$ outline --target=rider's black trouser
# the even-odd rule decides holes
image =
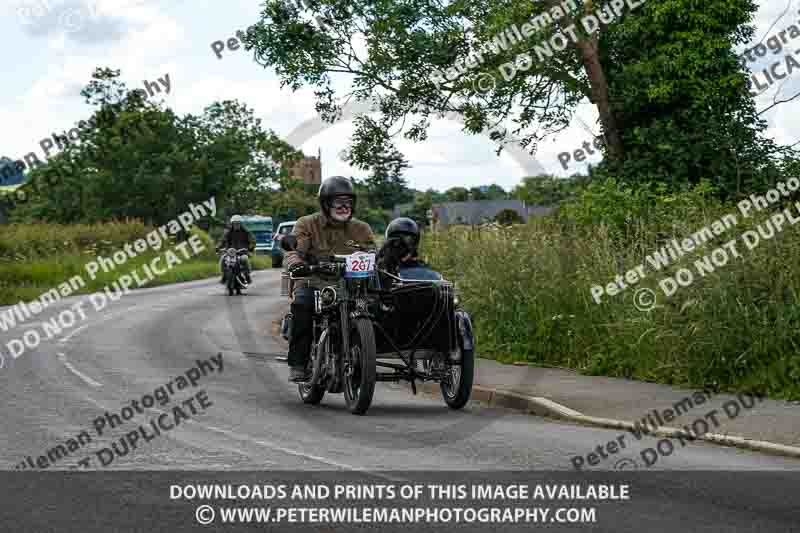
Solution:
[[[305,367],[309,359],[313,336],[313,326],[314,294],[316,289],[309,287],[303,287],[295,289],[294,300],[290,307],[292,318],[289,340],[288,363],[289,367]]]

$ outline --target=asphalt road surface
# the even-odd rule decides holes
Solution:
[[[87,304],[86,318],[14,359],[9,354],[5,343],[44,321],[88,296],[67,298],[12,331],[0,334],[4,366],[0,371],[0,460],[5,470],[23,469],[56,446],[87,432],[93,439],[51,462],[46,470],[68,470],[88,460],[94,470],[287,471],[384,472],[383,476],[401,476],[407,471],[531,471],[559,471],[577,478],[588,473],[574,471],[570,460],[618,437],[619,431],[579,426],[474,404],[457,413],[448,409],[440,398],[412,394],[408,385],[377,384],[373,405],[366,416],[352,416],[345,408],[343,395],[327,395],[319,407],[303,405],[288,378],[286,363],[276,359],[286,348],[271,335],[272,322],[286,309],[279,292],[279,272],[275,270],[254,272],[254,285],[241,297],[228,297],[216,279],[131,292],[97,312]],[[617,519],[599,520],[594,530],[622,531],[674,529],[716,531],[787,531],[800,527],[796,491],[800,461],[696,442],[677,450],[645,469],[637,451],[645,446],[640,443],[636,453],[613,455],[592,470],[638,469],[635,477],[642,486]],[[175,399],[196,398],[180,421],[172,410],[175,403],[153,406],[97,436],[96,419],[115,413],[197,367],[197,360],[208,360],[222,353],[223,367],[196,379],[196,386],[173,390]],[[96,451],[123,447],[120,437],[164,413],[173,426],[145,443],[140,437],[135,448],[101,460]],[[700,483],[689,471],[738,471],[737,477],[705,475],[705,487],[664,492],[665,483]],[[778,490],[778,485],[747,475],[770,470],[769,476],[794,481],[795,491]],[[659,469],[679,471],[661,479]]]

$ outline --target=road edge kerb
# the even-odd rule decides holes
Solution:
[[[621,420],[598,417],[587,415],[544,397],[534,397],[500,389],[474,385],[469,401],[477,401],[491,406],[521,410],[533,415],[560,419],[593,426],[614,429],[631,430],[635,429],[634,423]],[[707,433],[695,438],[709,443],[796,458],[800,458],[800,447],[791,446],[737,436]],[[667,437],[677,437],[692,438],[684,430],[663,426],[652,431],[651,435]],[[430,394],[441,395],[440,385],[432,383],[422,383],[417,386],[420,391]],[[270,334],[280,339],[278,331],[279,323],[273,322]]]
[[[477,386],[472,387],[471,400],[479,401],[493,407],[501,407],[522,410],[529,414],[567,420],[583,424],[614,429],[632,430],[636,428],[633,422],[586,415],[549,399],[541,397],[534,397],[500,389]],[[720,445],[745,449],[800,459],[800,447],[796,447],[732,435],[707,433],[696,437],[696,439]],[[649,434],[664,437],[682,437],[690,439],[691,435],[680,429],[663,426],[654,430]],[[426,383],[419,386],[420,390],[429,393],[440,394],[440,388],[437,384]]]

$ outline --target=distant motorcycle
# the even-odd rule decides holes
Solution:
[[[453,286],[438,273],[426,268],[401,269],[398,277],[376,268],[374,252],[362,251],[351,254],[321,258],[305,256],[313,273],[331,279],[331,285],[315,293],[314,337],[309,364],[312,378],[297,386],[303,403],[319,404],[326,392],[344,393],[346,403],[352,414],[364,414],[371,404],[376,381],[410,381],[416,395],[416,380],[439,382],[446,405],[458,410],[468,403],[473,382],[475,346],[470,316],[459,304]],[[281,246],[286,251],[296,250],[296,237],[289,235],[282,239]],[[281,334],[288,341],[292,317],[290,312],[282,321]],[[299,279],[286,272],[286,294],[291,294],[293,282]],[[377,367],[387,368],[392,372],[377,372]],[[391,280],[388,285],[382,282],[382,278]]]
[[[241,258],[247,255],[248,249],[240,249],[228,248],[223,255],[223,269],[225,276],[225,282],[229,295],[242,295],[241,291],[248,286],[247,282],[242,270]]]

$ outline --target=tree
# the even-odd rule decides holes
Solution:
[[[448,189],[445,193],[448,202],[461,202],[469,200],[469,192],[466,188],[462,187],[455,187]]]
[[[91,127],[83,131],[80,143],[67,145],[64,150],[50,158],[46,164],[32,170],[29,183],[24,186],[33,198],[16,216],[65,223],[92,222],[131,217],[156,225],[165,223],[184,210],[189,203],[199,203],[214,195],[219,211],[224,204],[242,213],[253,208],[269,195],[281,172],[278,162],[297,155],[296,150],[270,132],[264,132],[250,110],[240,103],[229,101],[211,104],[200,118],[190,115],[180,117],[147,101],[139,90],[129,92],[118,79],[120,72],[107,69],[96,69],[92,80],[82,92],[88,102],[99,107],[88,120]]]
[[[411,167],[402,153],[395,149],[387,147],[382,153],[372,154],[368,157],[356,154],[351,151],[345,151],[345,157],[347,161],[363,168],[371,168],[371,175],[362,182],[366,193],[366,198],[370,206],[388,210],[392,209],[395,205],[411,201],[413,196],[408,187],[407,182],[402,176],[403,171]]]
[[[499,211],[495,217],[496,222],[502,225],[506,225],[519,224],[524,223],[524,220],[520,214],[516,210],[512,209],[504,209]]]
[[[296,89],[307,84],[316,87],[320,111],[331,120],[338,114],[342,99],[375,100],[377,117],[358,122],[353,140],[363,154],[380,153],[388,130],[422,142],[432,119],[451,111],[463,115],[466,132],[489,132],[498,141],[514,136],[533,151],[541,139],[568,126],[575,106],[585,98],[597,107],[606,151],[605,171],[621,173],[626,179],[660,180],[676,187],[716,174],[729,186],[735,169],[748,164],[747,172],[756,177],[774,150],[757,137],[763,126],[757,122],[747,81],[732,48],[749,40],[754,31],[747,25],[758,7],[752,0],[709,0],[700,6],[693,0],[630,3],[635,7],[616,13],[590,0],[527,2],[488,0],[445,2],[434,0],[367,2],[320,0],[307,8],[308,14],[280,0],[267,1],[261,21],[249,30],[243,41],[262,66],[274,68],[284,83]],[[343,96],[333,88],[342,73],[352,82]],[[313,25],[309,20],[318,15],[327,20],[324,26]],[[496,127],[505,123],[512,123],[511,132]],[[732,157],[717,157],[720,149]]]

